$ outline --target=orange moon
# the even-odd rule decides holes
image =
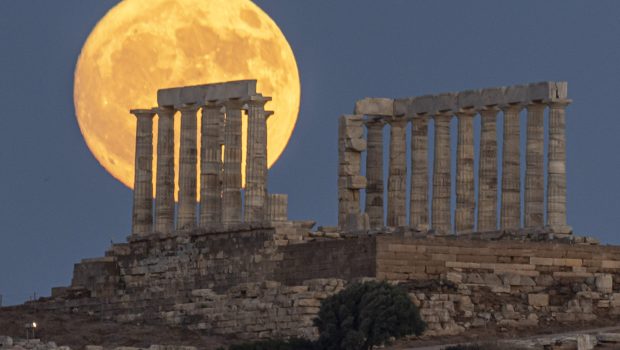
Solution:
[[[256,5],[246,0],[125,0],[114,7],[103,17],[91,32],[82,49],[75,69],[74,102],[78,123],[87,145],[97,160],[110,174],[128,187],[133,188],[136,119],[128,111],[133,108],[149,108],[157,105],[156,92],[160,88],[202,84],[245,79],[257,79],[257,91],[274,99],[265,108],[276,112],[268,119],[268,167],[272,166],[284,150],[291,136],[298,116],[300,99],[300,83],[296,61],[290,45],[274,21]],[[178,174],[179,119],[178,114],[175,121],[176,173]],[[246,123],[243,125],[243,149],[247,143]],[[156,149],[157,117],[154,121],[154,149]]]

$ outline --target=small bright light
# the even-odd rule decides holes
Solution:
[[[33,322],[32,325],[33,328],[36,328],[37,327],[37,323],[35,322]]]

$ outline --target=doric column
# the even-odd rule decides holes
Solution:
[[[504,115],[503,149],[502,170],[502,180],[501,213],[500,225],[502,229],[516,229],[520,228],[520,121],[519,114],[523,107],[521,104],[511,104],[502,108]]]
[[[192,229],[196,227],[197,172],[197,111],[200,107],[196,105],[187,105],[177,108],[181,113],[180,155],[179,158],[179,182],[178,199],[177,230],[188,229]]]
[[[456,201],[455,224],[455,230],[457,233],[468,232],[472,232],[474,228],[475,202],[474,175],[474,142],[473,119],[477,113],[474,109],[470,109],[457,113],[458,121],[458,126],[456,176]]]
[[[175,171],[174,166],[174,120],[175,110],[171,108],[160,107],[155,110],[159,117],[158,126],[157,161],[156,190],[155,213],[155,231],[162,233],[171,233],[174,229],[174,213],[175,209],[174,192],[175,187],[174,180]]]
[[[388,120],[390,127],[389,167],[388,188],[387,225],[388,227],[399,227],[407,225],[406,218],[406,181],[407,171],[406,148],[406,133],[407,119],[403,117],[393,117]]]
[[[384,195],[383,172],[383,128],[385,123],[382,117],[369,116],[366,123],[367,131],[367,147],[366,170],[367,185],[366,190],[365,212],[368,214],[370,226],[373,230],[384,226]]]
[[[565,109],[572,101],[568,99],[550,102],[549,125],[548,158],[547,211],[547,225],[551,227],[556,233],[571,233],[571,228],[567,225],[566,214],[566,149],[565,126]]]
[[[222,111],[222,106],[213,102],[209,102],[202,108],[201,136],[201,169],[200,186],[201,190],[200,197],[200,226],[205,227],[212,224],[217,224],[221,223],[221,194],[222,190],[221,186],[222,160],[222,149],[220,141],[222,126],[224,122],[224,115]]]
[[[427,115],[415,115],[412,119],[411,146],[411,159],[412,165],[410,199],[410,226],[419,230],[429,230],[428,205],[428,119]]]
[[[524,226],[529,228],[536,227],[540,228],[544,226],[544,123],[544,118],[545,104],[537,102],[528,104],[527,121],[526,163],[525,185]]]
[[[226,118],[224,132],[224,161],[223,178],[222,201],[222,222],[226,225],[242,223],[242,203],[241,194],[242,180],[241,173],[242,145],[241,141],[242,131],[242,102],[238,100],[228,100],[224,103],[226,108]]]
[[[497,136],[496,131],[497,115],[500,108],[489,106],[480,111],[481,117],[481,133],[479,158],[480,156],[479,167],[478,202],[478,217],[477,232],[493,231],[497,229],[497,171]]]
[[[349,229],[348,221],[361,219],[364,215],[360,214],[360,189],[366,188],[366,178],[361,175],[361,153],[367,149],[367,143],[363,136],[363,115],[344,115],[339,118],[338,141],[338,156],[339,160],[338,171],[338,226],[342,229]]]
[[[434,127],[435,133],[434,156],[433,187],[432,212],[432,228],[439,233],[447,234],[451,232],[451,210],[450,206],[451,192],[451,166],[450,127],[450,123],[452,116],[452,112],[447,112],[443,113],[439,113],[434,116]]]
[[[246,180],[244,204],[244,222],[264,222],[266,218],[267,190],[267,136],[266,117],[264,107],[265,103],[271,100],[271,98],[258,95],[252,97],[247,101],[248,111],[247,147],[246,164]]]
[[[129,111],[137,118],[134,177],[134,189],[132,217],[132,234],[137,235],[142,235],[147,234],[153,231],[153,203],[152,198],[153,194],[152,185],[153,181],[152,174],[153,146],[153,118],[156,113],[149,109],[136,109]]]

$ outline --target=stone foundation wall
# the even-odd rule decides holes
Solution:
[[[317,334],[312,324],[322,300],[342,289],[350,282],[362,279],[378,279],[400,284],[407,289],[429,326],[428,335],[457,334],[474,327],[518,328],[568,322],[615,318],[620,314],[620,247],[506,240],[493,241],[432,237],[415,237],[397,233],[329,238],[313,238],[308,235],[283,244],[283,235],[272,228],[245,227],[233,232],[193,232],[171,237],[155,237],[114,245],[103,258],[85,260],[76,266],[72,287],[54,289],[53,297],[41,303],[43,308],[72,310],[94,314],[121,322],[158,322],[185,327],[202,332],[252,339],[297,336],[314,338]]]

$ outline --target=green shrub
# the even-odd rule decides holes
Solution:
[[[397,338],[411,334],[419,335],[426,329],[426,325],[421,318],[417,308],[410,299],[406,291],[385,282],[368,282],[352,284],[342,291],[322,301],[318,317],[313,321],[319,330],[320,336],[317,347],[322,350],[368,350],[373,346],[385,343],[392,337]]]
[[[315,348],[314,343],[305,339],[294,338],[287,340],[268,340],[242,344],[236,345],[232,345],[228,350],[314,350]]]

